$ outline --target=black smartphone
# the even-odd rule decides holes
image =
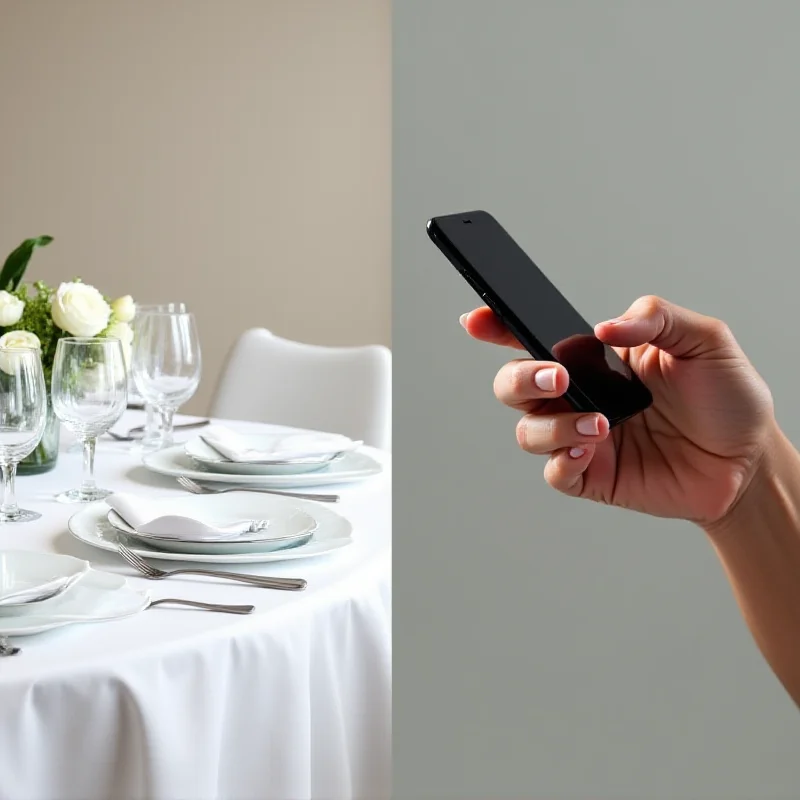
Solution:
[[[525,348],[535,359],[560,362],[570,374],[569,388],[564,396],[577,412],[601,412],[613,427],[643,411],[652,404],[652,394],[638,377],[611,347],[597,339],[592,326],[581,316],[492,215],[483,210],[431,218],[427,224],[429,237]]]

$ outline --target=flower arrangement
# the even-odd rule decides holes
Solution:
[[[25,241],[9,255],[0,271],[0,348],[31,347],[40,349],[45,380],[49,391],[57,341],[66,336],[89,337],[114,337],[121,341],[125,362],[129,368],[133,336],[131,324],[137,310],[130,295],[111,301],[95,288],[77,278],[53,288],[40,280],[29,285],[22,283],[28,264],[35,250],[48,245],[54,240],[52,236],[40,236]],[[58,447],[58,423],[50,409],[47,430],[40,445],[20,466],[20,474],[45,471],[55,464]]]
[[[65,336],[92,337],[115,337],[121,341],[126,363],[129,364],[133,335],[131,324],[136,312],[134,301],[129,295],[111,301],[93,286],[84,283],[77,278],[70,282],[61,283],[56,290],[39,280],[30,286],[22,283],[27,266],[36,248],[48,245],[54,240],[49,235],[26,240],[9,255],[0,273],[0,348],[33,347],[41,350],[45,379],[49,385],[57,341]]]

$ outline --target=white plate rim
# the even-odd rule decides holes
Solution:
[[[207,563],[262,563],[302,559],[325,555],[353,544],[352,523],[345,517],[327,508],[311,505],[309,501],[293,501],[296,505],[307,503],[313,507],[318,531],[327,521],[341,527],[343,533],[325,541],[312,542],[298,547],[268,552],[229,554],[199,554],[179,553],[132,546],[134,542],[128,544],[129,549],[145,558],[162,560]],[[116,552],[116,546],[111,542],[105,541],[94,535],[85,535],[78,529],[81,524],[103,525],[111,527],[106,518],[108,507],[103,501],[83,507],[69,518],[67,527],[71,535],[88,546],[111,552]]]
[[[342,460],[346,460],[350,456],[363,459],[368,463],[364,468],[334,473],[318,471],[288,475],[266,475],[234,474],[193,469],[190,465],[180,467],[165,465],[163,459],[179,457],[190,459],[184,450],[183,445],[178,445],[146,454],[142,458],[143,466],[153,472],[171,477],[184,476],[198,481],[230,483],[259,486],[266,488],[281,488],[334,485],[355,482],[380,474],[384,467],[376,460],[364,452],[356,451],[346,454]]]

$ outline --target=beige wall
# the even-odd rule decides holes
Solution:
[[[327,344],[390,343],[390,2],[381,0],[0,0],[0,253],[3,257],[25,237],[46,233],[56,237],[51,247],[37,252],[27,277],[55,282],[79,275],[111,296],[131,292],[141,303],[183,299],[198,315],[205,360],[204,384],[188,410],[205,409],[227,349],[245,328],[263,324],[282,336]]]

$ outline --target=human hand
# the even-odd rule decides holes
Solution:
[[[649,295],[636,301],[622,317],[596,325],[595,336],[613,347],[652,392],[654,402],[647,410],[609,432],[608,422],[602,415],[575,413],[563,397],[570,378],[562,365],[525,358],[512,361],[499,370],[494,384],[495,394],[505,404],[524,413],[517,427],[517,440],[525,451],[549,456],[545,469],[545,480],[560,492],[657,516],[687,519],[706,526],[723,518],[743,493],[776,431],[771,393],[724,323]],[[524,349],[489,308],[480,307],[460,320],[470,336],[482,341]]]

